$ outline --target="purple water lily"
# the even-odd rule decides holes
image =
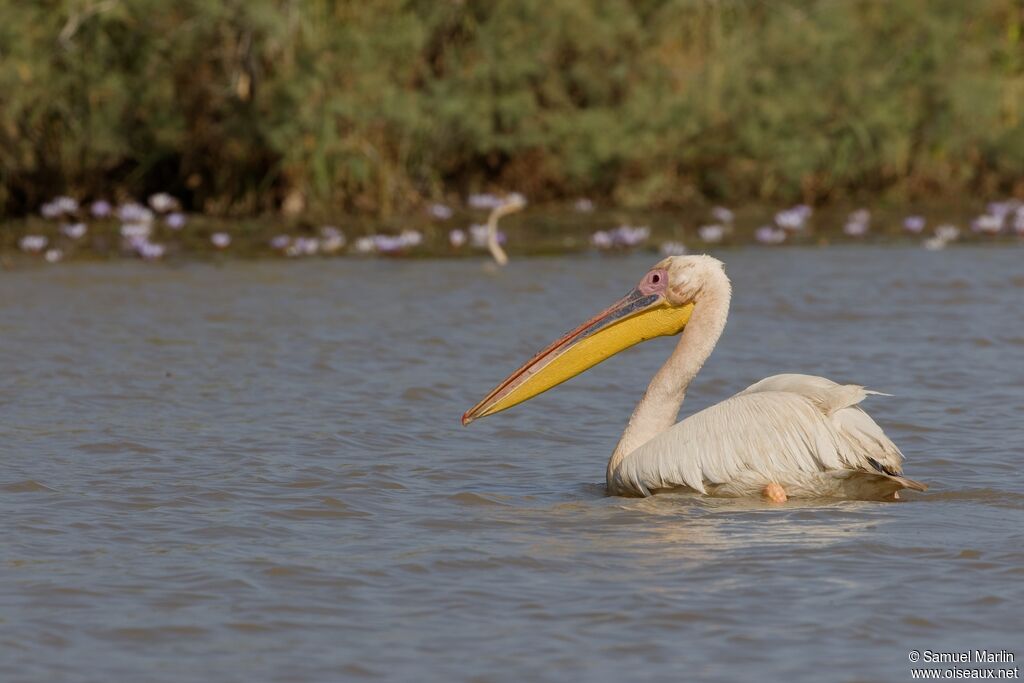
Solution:
[[[478,209],[492,209],[503,204],[502,198],[497,195],[490,193],[476,193],[469,195],[467,202],[471,208]]]
[[[162,244],[150,242],[146,240],[141,240],[135,245],[135,249],[138,255],[145,260],[152,261],[162,259],[166,252],[166,247]]]
[[[67,196],[60,196],[52,200],[63,214],[71,214],[76,213],[79,209],[79,202],[74,198]]]
[[[164,219],[164,223],[169,229],[176,230],[180,230],[187,224],[187,218],[184,213],[175,211],[176,212],[169,213]]]
[[[317,254],[320,249],[320,243],[317,239],[308,237],[296,237],[287,247],[285,251],[286,255],[290,257],[307,256],[312,256]]]
[[[946,242],[956,241],[960,235],[960,230],[957,226],[950,224],[943,224],[935,227],[935,237]]]
[[[422,234],[418,230],[408,229],[403,231],[398,235],[389,235],[379,234],[358,238],[354,244],[355,253],[364,254],[379,253],[387,255],[394,255],[402,253],[421,244],[423,240]]]
[[[440,203],[434,203],[428,206],[428,213],[434,218],[440,220],[447,220],[452,218],[454,211],[449,207]]]
[[[712,209],[711,214],[715,221],[724,224],[732,224],[734,220],[734,212],[725,207],[717,206]]]
[[[356,239],[356,240],[353,246],[355,251],[360,254],[370,254],[377,250],[376,244],[374,236],[364,236]]]
[[[914,234],[918,234],[922,232],[926,226],[926,220],[923,216],[917,215],[912,215],[904,218],[903,223],[903,227],[906,231]]]
[[[461,229],[454,229],[449,232],[448,236],[450,245],[455,248],[460,248],[466,244],[467,238],[466,232]]]
[[[715,224],[702,226],[697,230],[703,242],[712,243],[717,243],[722,241],[727,231],[723,225]]]
[[[588,198],[579,198],[574,203],[574,208],[577,212],[584,213],[590,213],[594,211],[595,207],[594,202]]]
[[[849,215],[843,229],[845,234],[852,237],[864,237],[868,232],[870,228],[871,213],[866,209],[858,209]]]
[[[124,223],[120,229],[120,233],[123,238],[130,239],[148,239],[152,232],[152,226],[147,223]]]
[[[401,251],[406,247],[406,243],[400,236],[382,235],[376,235],[374,238],[374,244],[377,252],[384,254],[395,254]]]
[[[112,204],[108,201],[103,199],[99,199],[92,202],[90,206],[90,213],[97,218],[105,218],[110,216],[113,210]]]
[[[337,227],[328,225],[321,227],[320,231],[321,235],[320,248],[324,253],[335,253],[341,250],[346,244],[346,239],[343,233]]]
[[[116,212],[119,219],[126,223],[151,223],[154,217],[153,213],[148,209],[140,204],[133,202],[129,202],[118,207]]]
[[[486,225],[480,224],[474,224],[469,227],[470,242],[472,246],[477,249],[485,249],[488,245],[488,229]],[[507,241],[507,235],[499,229],[496,234],[497,240],[499,244],[504,245]]]
[[[597,231],[591,235],[591,243],[597,248],[603,250],[618,248],[626,249],[638,246],[646,241],[650,235],[650,228],[646,226],[635,226],[624,224],[608,231]]]
[[[171,195],[165,192],[161,192],[151,195],[148,199],[148,203],[151,208],[158,213],[166,213],[175,210],[179,207],[179,203],[177,199]]]
[[[80,222],[79,223],[67,224],[61,226],[60,230],[62,234],[71,239],[77,240],[85,236],[88,230],[87,224]]]
[[[594,232],[591,236],[591,242],[593,246],[600,250],[604,250],[611,249],[615,244],[610,232],[602,230]]]
[[[40,213],[43,218],[50,220],[58,218],[62,215],[60,208],[53,202],[46,202],[40,208]]]
[[[771,245],[781,244],[786,240],[787,234],[785,230],[771,225],[763,225],[756,229],[754,234],[755,240],[762,244]]]
[[[49,240],[46,236],[30,234],[22,237],[18,243],[21,250],[28,253],[38,253],[44,249],[48,244]]]
[[[1003,229],[1004,215],[984,214],[977,217],[972,221],[971,226],[972,231],[985,234],[992,235],[998,234]]]
[[[784,229],[792,231],[799,231],[804,229],[808,220],[812,213],[812,209],[809,206],[801,204],[779,212],[775,216],[775,221],[778,226]]]
[[[422,233],[420,231],[413,229],[407,229],[400,233],[399,238],[406,247],[414,247],[418,246],[422,243],[423,239]]]
[[[79,202],[70,196],[59,196],[43,204],[40,208],[40,212],[43,217],[47,219],[55,219],[65,215],[71,215],[77,213],[79,209]]]
[[[1010,200],[991,202],[986,206],[986,213],[995,216],[1004,221],[1013,213],[1022,207],[1022,203],[1014,199]]]
[[[623,224],[608,232],[613,247],[622,248],[631,248],[636,247],[646,242],[650,235],[650,228],[647,226],[636,226]]]

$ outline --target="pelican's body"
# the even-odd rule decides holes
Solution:
[[[789,497],[894,498],[902,487],[923,490],[927,487],[901,476],[902,453],[858,404],[871,392],[858,385],[841,385],[821,377],[795,374],[778,375],[762,380],[724,401],[675,423],[688,387],[710,355],[726,323],[732,289],[720,262],[707,256],[669,257],[654,267],[627,297],[548,347],[511,376],[464,416],[464,424],[531,398],[628,347],[655,336],[681,334],[679,342],[665,365],[657,372],[631,418],[606,468],[609,494],[646,496],[660,491],[684,488],[716,496],[764,496],[779,503]]]
[[[821,377],[786,373],[767,378],[724,401],[699,412],[654,436],[639,447],[610,460],[607,475],[608,490],[617,494],[648,495],[653,492],[682,487],[717,496],[759,496],[774,483],[789,497],[889,498],[902,487],[918,488],[917,484],[900,476],[902,454],[876,423],[857,405],[869,392],[857,385],[840,385]],[[780,498],[775,488],[766,495],[771,498]]]

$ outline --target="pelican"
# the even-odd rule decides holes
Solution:
[[[513,193],[498,204],[490,212],[486,226],[487,230],[487,247],[498,266],[505,266],[508,262],[508,257],[498,241],[498,233],[497,228],[500,218],[523,209],[526,205],[525,199],[517,193]]]
[[[872,392],[859,385],[842,385],[819,376],[783,374],[765,378],[722,402],[675,423],[688,388],[712,352],[727,322],[732,287],[721,262],[706,255],[669,257],[656,264],[624,298],[549,345],[503,381],[462,417],[463,424],[511,408],[573,377],[629,347],[658,336],[679,335],[679,341],[666,363],[658,370],[631,417],[607,465],[606,480],[609,494],[643,496],[669,490],[687,489],[707,495],[732,497],[763,496],[772,502],[785,502],[788,497],[831,497],[855,499],[894,499],[903,488],[925,491],[925,485],[902,476],[902,453],[859,405]]]

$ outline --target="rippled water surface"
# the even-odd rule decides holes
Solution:
[[[731,319],[719,347],[690,391],[684,415],[780,371],[808,372],[893,393],[866,405],[907,454],[907,473],[933,487],[898,503],[794,502],[781,506],[671,494],[636,500],[603,495],[604,464],[632,407],[674,340],[652,341],[525,405],[462,429],[459,415],[541,346],[626,292],[657,257],[524,259],[497,273],[477,260],[268,262],[175,266],[80,264],[0,273],[0,454],[0,503],[4,532],[0,563],[0,679],[6,681],[342,681],[710,680],[909,681],[909,649],[1008,648],[1024,658],[1024,437],[1024,249],[960,249],[934,253],[908,249],[722,250],[735,290]]]

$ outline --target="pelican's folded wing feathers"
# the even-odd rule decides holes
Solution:
[[[697,413],[648,441],[625,457],[611,474],[619,488],[646,496],[652,491],[686,486],[706,494],[708,487],[740,481],[779,481],[822,472],[855,471],[898,476],[903,456],[877,425],[857,404],[870,392],[857,385],[840,385],[824,378],[801,375],[779,375],[763,380],[722,402]]]

